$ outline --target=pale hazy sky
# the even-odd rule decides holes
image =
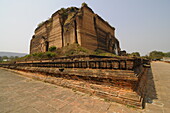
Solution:
[[[170,0],[0,0],[0,51],[17,52],[25,53],[29,53],[29,46],[31,38],[38,23],[39,23],[49,18],[54,12],[63,7],[67,8],[72,6],[81,7],[81,3],[86,2],[88,6],[92,8],[94,12],[101,16],[104,19],[109,22],[112,26],[116,28],[116,36],[120,43],[120,47],[128,52],[134,52],[138,51],[143,55],[148,54],[150,51],[157,50],[165,52],[170,52]]]

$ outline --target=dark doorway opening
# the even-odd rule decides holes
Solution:
[[[77,34],[77,23],[75,19],[74,23],[75,27],[74,31],[75,29],[74,33],[75,31],[75,43],[78,43]]]
[[[46,51],[48,51],[49,47],[49,42],[47,41],[45,42],[46,46]]]

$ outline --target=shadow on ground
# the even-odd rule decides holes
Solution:
[[[148,76],[147,80],[148,78],[147,85],[147,90],[145,99],[145,103],[152,103],[154,99],[159,99],[157,97],[157,93],[156,92],[154,79],[152,71],[152,69],[151,67],[148,71]]]

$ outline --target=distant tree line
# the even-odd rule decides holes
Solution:
[[[150,55],[140,56],[140,53],[138,52],[127,53],[127,56],[134,57],[139,57],[155,60],[153,59],[158,60],[159,60],[163,58],[164,57],[170,57],[170,52],[165,52],[165,53],[161,51],[158,51],[154,50],[156,51],[152,51],[148,54]]]
[[[161,51],[155,51],[157,50],[150,52],[149,55],[150,59],[159,59],[159,60],[163,58],[164,57],[170,57],[170,52],[165,53]]]
[[[0,62],[6,61],[10,61],[20,58],[17,56],[9,56],[11,57],[5,56],[0,56]]]

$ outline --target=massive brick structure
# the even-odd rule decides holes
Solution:
[[[26,74],[23,75],[46,82],[52,83],[61,86],[69,88],[103,98],[107,100],[113,101],[127,105],[140,108],[144,107],[144,105],[146,94],[147,73],[148,69],[148,65],[142,65],[148,63],[148,60],[138,58],[118,57],[99,56],[91,55],[78,55],[76,56],[62,57],[58,57],[53,59],[35,60],[30,60],[12,63],[0,63],[0,67],[8,68],[28,72],[33,72],[29,76]],[[40,73],[36,76],[35,73]]]
[[[101,49],[118,55],[120,52],[119,42],[115,37],[115,28],[111,26],[99,16],[93,12],[91,8],[90,8],[86,5],[82,5],[82,7],[80,8],[73,7],[65,9],[63,8],[59,10],[52,15],[50,19],[44,22],[35,29],[35,33],[32,38],[31,40],[30,49],[30,54],[38,52],[44,52],[48,51],[48,48],[52,46],[57,46],[55,47],[60,48],[66,46],[70,44],[77,43],[83,47],[84,47],[91,50]]]

